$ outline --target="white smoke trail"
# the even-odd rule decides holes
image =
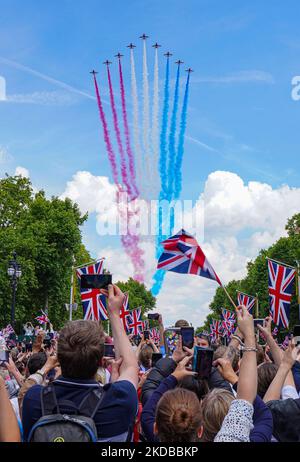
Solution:
[[[149,196],[151,193],[151,172],[152,170],[150,166],[150,154],[149,131],[150,124],[149,117],[149,91],[148,72],[147,61],[146,42],[144,39],[143,47],[144,45],[143,52],[143,143],[145,164],[143,169],[144,173],[144,183],[146,191],[147,198],[151,198]]]
[[[155,52],[154,72],[153,95],[153,99],[152,122],[152,131],[151,135],[153,155],[153,167],[151,170],[154,175],[153,179],[154,191],[155,197],[157,197],[160,190],[160,179],[158,162],[159,160],[159,79],[158,56],[158,50],[156,47]]]
[[[137,85],[135,69],[134,53],[132,48],[131,51],[131,91],[133,110],[133,131],[134,149],[136,158],[137,166],[137,180],[138,186],[142,196],[143,196],[144,192],[143,169],[143,154],[140,142],[139,112],[139,107]]]

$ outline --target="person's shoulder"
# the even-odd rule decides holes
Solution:
[[[132,393],[136,394],[136,389],[132,383],[130,381],[126,380],[122,380],[111,383],[107,387],[107,391],[113,393],[128,394],[132,394]],[[105,386],[104,389],[106,388]]]
[[[42,386],[37,384],[29,388],[26,393],[24,397],[24,400],[33,400],[35,401],[40,400]]]

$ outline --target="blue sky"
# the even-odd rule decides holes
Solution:
[[[195,70],[192,76],[183,175],[183,198],[196,199],[202,191],[209,174],[217,170],[228,171],[238,174],[244,182],[257,181],[278,188],[283,184],[299,188],[299,127],[300,103],[291,99],[291,80],[294,75],[300,75],[300,39],[299,24],[300,6],[297,0],[283,2],[279,0],[254,1],[226,0],[164,0],[138,1],[54,0],[47,2],[12,0],[0,0],[0,75],[6,79],[8,102],[0,102],[0,146],[2,154],[0,165],[0,177],[4,172],[13,173],[18,165],[28,169],[34,186],[45,189],[49,194],[61,194],[76,171],[85,170],[95,175],[111,176],[98,118],[96,103],[93,99],[68,91],[49,81],[24,70],[21,65],[94,96],[93,87],[89,72],[93,68],[98,69],[100,83],[104,73],[102,61],[120,51],[126,54],[123,61],[126,85],[129,81],[129,64],[127,44],[131,41],[140,46],[136,52],[137,67],[141,69],[141,45],[138,38],[144,31],[149,35],[151,43],[157,41],[163,45],[162,52],[169,50]],[[94,255],[106,239],[100,242],[95,230],[95,217],[91,216],[85,228],[85,241]],[[149,68],[151,72],[152,57],[149,45]],[[160,76],[165,71],[160,57]]]

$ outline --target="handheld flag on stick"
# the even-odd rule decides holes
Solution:
[[[214,320],[213,320],[211,325],[210,323],[210,335],[213,342],[219,339],[220,336],[223,336],[223,333],[222,322],[218,320]]]
[[[193,236],[182,229],[181,231],[162,242],[161,245],[163,246],[164,250],[158,261],[157,269],[185,274],[192,274],[215,280],[224,290],[229,299],[235,308],[237,308],[234,302],[220,280],[215,271],[209,262],[197,241]]]
[[[141,318],[142,316],[141,309],[137,309],[132,311],[131,310],[130,316],[131,314],[129,321],[129,328],[131,332],[131,334],[136,335],[142,335],[143,329],[143,322]]]
[[[123,302],[122,307],[120,311],[120,318],[122,322],[124,329],[126,333],[129,332],[129,322],[131,314],[131,313],[129,310],[129,297],[128,293],[125,293],[125,296]]]
[[[270,311],[275,325],[286,328],[289,326],[290,308],[293,288],[293,284],[296,274],[295,268],[286,265],[270,259],[268,259],[269,288],[269,293]]]
[[[253,315],[253,311],[258,298],[238,291],[237,300],[238,298],[238,304],[241,305],[245,306],[250,314]]]
[[[105,296],[100,293],[100,289],[90,289],[80,288],[81,298],[85,320],[89,319],[97,321],[102,320],[107,320],[108,316],[106,308],[106,300]],[[103,263],[104,259],[103,258],[95,262],[87,264],[76,269],[76,274],[80,283],[80,281],[82,276],[85,275],[103,274]]]
[[[41,309],[42,315],[35,318],[41,325],[46,325],[44,324],[50,323],[50,321],[46,313],[42,310]]]

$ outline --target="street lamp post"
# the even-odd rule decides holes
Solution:
[[[21,276],[22,272],[21,271],[21,266],[17,261],[17,256],[16,252],[13,252],[13,260],[10,260],[9,263],[7,271],[8,276],[10,277],[12,289],[12,293],[11,314],[11,324],[14,329],[15,326],[15,311],[16,293],[18,280]]]

